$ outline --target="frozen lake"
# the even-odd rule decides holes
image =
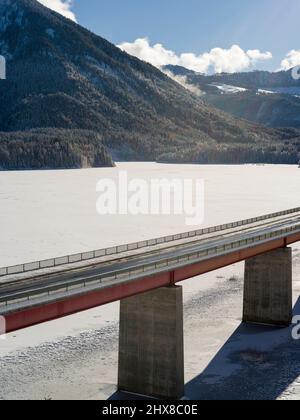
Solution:
[[[97,181],[106,178],[117,180],[119,171],[128,171],[129,179],[140,178],[149,181],[154,178],[181,179],[203,179],[205,183],[205,226],[233,221],[299,206],[300,170],[295,166],[258,166],[252,165],[232,166],[167,165],[151,163],[121,163],[115,168],[61,171],[15,172],[0,172],[0,266],[10,265],[92,250],[115,245],[172,234],[194,229],[185,225],[185,216],[99,216],[96,210],[96,202],[99,195],[96,191]]]
[[[123,163],[112,169],[97,169],[73,171],[15,172],[0,172],[0,266],[94,249],[188,230],[183,217],[176,216],[152,217],[113,216],[101,218],[96,211],[96,185],[100,178],[117,178],[119,170],[127,170],[130,177],[148,180],[154,177],[205,179],[205,226],[232,221],[299,206],[300,170],[294,166],[221,166],[165,165],[146,163]],[[184,282],[184,316],[186,399],[300,399],[300,342],[292,341],[290,330],[243,326],[241,322],[243,287],[243,263],[234,265]],[[117,378],[118,322],[118,303],[98,308],[11,334],[4,340],[0,340],[0,399],[108,399],[115,393]],[[300,256],[299,243],[294,248],[294,292],[295,314],[300,315]]]

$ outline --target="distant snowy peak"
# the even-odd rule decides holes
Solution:
[[[224,85],[240,87],[250,90],[255,90],[259,89],[271,91],[273,88],[292,87],[300,87],[300,80],[296,80],[292,75],[292,70],[275,72],[261,71],[257,71],[237,73],[224,73],[208,75],[199,74],[183,67],[169,65],[164,67],[176,75],[186,76],[190,82],[199,85],[210,85],[208,84]]]

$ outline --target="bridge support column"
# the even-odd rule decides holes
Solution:
[[[292,248],[283,248],[246,260],[245,266],[244,308],[243,320],[246,322],[270,325],[286,326],[290,325],[292,318]]]
[[[183,333],[183,304],[182,287],[175,286],[162,288],[130,298],[121,301],[120,316],[119,367],[119,375],[118,384],[119,390],[137,394],[151,396],[163,399],[180,399],[184,394],[184,356]]]

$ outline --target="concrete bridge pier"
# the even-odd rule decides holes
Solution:
[[[180,399],[184,394],[184,355],[183,332],[183,300],[182,287],[173,286],[158,289],[130,298],[121,301],[120,316],[119,363],[119,373],[118,384],[119,390],[137,394],[151,396],[163,399]]]
[[[244,311],[243,318],[244,322],[280,326],[289,326],[292,320],[292,249],[286,247],[246,260],[245,265],[244,307]]]

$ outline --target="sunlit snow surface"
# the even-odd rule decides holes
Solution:
[[[257,93],[258,95],[263,94],[267,95],[268,94],[283,94],[292,96],[299,97],[300,93],[300,87],[281,87],[275,88],[257,89]],[[236,94],[246,92],[248,91],[248,89],[236,86],[224,84],[220,84],[214,83],[209,86],[212,86],[218,89],[221,93],[222,94]]]
[[[61,171],[15,172],[0,172],[0,266],[22,263],[39,259],[92,250],[112,245],[116,245],[191,230],[185,223],[185,216],[98,216],[96,209],[96,202],[99,195],[96,191],[97,182],[101,179],[111,179],[118,180],[119,171],[128,171],[129,180],[137,178],[147,180],[165,178],[170,179],[203,179],[205,183],[205,227],[216,224],[228,222],[299,206],[300,170],[295,166],[258,166],[252,165],[234,166],[165,165],[150,163],[121,163],[116,168]]]
[[[220,90],[223,94],[234,94],[244,92],[248,91],[247,90],[247,89],[240,87],[224,84],[220,84],[214,83],[210,85],[213,86]]]
[[[181,178],[203,178],[205,182],[205,226],[226,222],[299,206],[300,170],[295,166],[227,166],[165,165],[136,163],[138,164],[120,164],[117,168],[74,171],[14,172],[0,172],[0,265],[10,264],[92,249],[187,230],[183,217],[99,217],[96,212],[96,183],[100,178],[117,177],[119,170],[128,170],[130,176],[149,180],[154,177]],[[292,340],[289,328],[282,330],[241,326],[243,263],[184,282],[186,397],[191,399],[240,398],[277,398],[300,399],[300,343]],[[109,398],[116,391],[118,334],[118,304],[113,304],[11,334],[4,340],[0,340],[0,399],[17,398],[42,399],[46,398],[89,399]],[[300,290],[300,255],[297,244],[294,248],[294,299],[296,304]],[[294,312],[300,314],[299,304]]]
[[[272,88],[267,90],[274,92],[273,93],[285,94],[295,96],[299,96],[300,94],[300,87],[284,87],[280,88],[281,87],[277,88]]]

